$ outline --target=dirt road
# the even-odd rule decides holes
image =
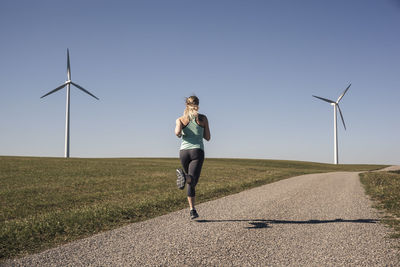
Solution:
[[[183,210],[143,222],[137,223],[75,242],[31,256],[7,263],[7,265],[28,266],[155,266],[300,266],[400,266],[399,242],[386,238],[390,230],[380,223],[380,214],[372,208],[372,204],[365,195],[357,173],[341,172],[336,173],[305,175],[284,180],[198,205],[199,219],[195,221],[189,221],[189,210]],[[197,190],[201,190],[201,182]]]

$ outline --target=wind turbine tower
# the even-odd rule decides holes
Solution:
[[[69,51],[67,48],[67,79],[64,84],[63,84],[51,91],[41,97],[42,98],[43,98],[59,90],[60,90],[66,86],[67,88],[66,110],[66,119],[65,138],[65,158],[69,158],[70,154],[70,86],[71,84],[86,93],[98,100],[100,99],[79,85],[71,81],[71,73],[70,64]]]
[[[334,164],[338,164],[339,163],[338,156],[338,143],[337,124],[337,110],[339,110],[340,116],[345,130],[346,130],[346,126],[344,120],[339,104],[340,101],[349,89],[351,85],[350,83],[349,85],[345,90],[339,97],[335,103],[335,101],[320,97],[313,95],[313,97],[314,97],[329,103],[333,106],[334,110]]]

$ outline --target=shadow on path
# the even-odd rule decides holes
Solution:
[[[249,229],[271,228],[270,224],[314,224],[337,223],[376,223],[380,221],[376,219],[365,219],[347,220],[343,219],[325,220],[309,220],[305,221],[285,220],[277,220],[255,219],[240,219],[236,220],[196,220],[197,223],[207,223],[230,222],[248,222],[251,226],[244,228]]]

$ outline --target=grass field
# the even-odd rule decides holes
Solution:
[[[175,183],[175,169],[180,166],[179,159],[163,158],[104,159],[0,157],[0,260],[38,251],[129,223],[144,220],[187,207],[185,191],[177,190]],[[301,174],[336,171],[365,171],[385,167],[377,165],[338,165],[291,161],[230,159],[206,159],[197,189],[197,201],[203,202],[254,187]]]
[[[365,173],[361,174],[361,181],[364,185],[367,193],[376,201],[377,208],[384,210],[387,215],[384,221],[386,223],[393,228],[396,232],[391,236],[395,238],[400,238],[400,171],[390,171],[392,172]]]

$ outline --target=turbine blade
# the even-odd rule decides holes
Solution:
[[[349,85],[338,99],[336,103],[340,103],[339,102],[343,97],[346,93],[350,87],[351,86],[351,82]]]
[[[327,102],[330,103],[336,103],[334,101],[320,97],[313,95],[313,97],[314,97]]]
[[[70,83],[72,84],[78,88],[79,89],[83,91],[96,99],[99,100],[99,98],[98,98],[88,91],[82,87],[77,84],[73,82]]]
[[[42,98],[46,97],[46,96],[51,94],[63,88],[68,84],[66,83],[49,92],[41,97]]]
[[[68,80],[71,80],[71,76],[70,63],[69,53],[69,49],[67,47],[67,74]]]
[[[337,105],[339,112],[341,118],[343,123],[344,128],[346,131],[346,127],[342,113],[340,108],[339,105]]]

